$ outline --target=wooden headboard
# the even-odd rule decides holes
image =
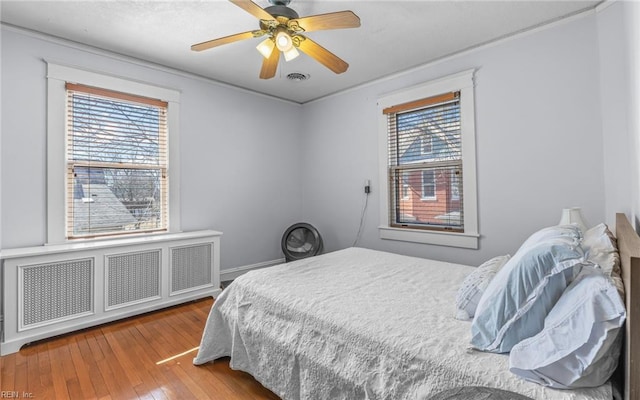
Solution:
[[[627,312],[624,356],[625,383],[624,392],[625,400],[640,400],[640,344],[640,314],[640,278],[640,238],[628,220],[625,214],[619,212],[616,216],[616,236],[621,259],[622,275],[625,288],[625,301]]]

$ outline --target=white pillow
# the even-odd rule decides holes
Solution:
[[[619,292],[622,298],[624,298],[624,287],[621,275],[620,258],[617,245],[617,241],[605,223],[600,224],[587,230],[584,234],[584,238],[582,244],[586,259],[599,266],[604,274],[611,277]]]
[[[579,227],[567,226],[546,228],[533,234],[497,274],[489,284],[478,305],[472,325],[471,346],[479,350],[500,353],[509,352],[514,345],[524,339],[535,335],[543,329],[545,317],[580,270],[585,261],[582,248],[578,245],[582,237]]]
[[[605,383],[616,369],[621,349],[623,333],[622,327],[626,318],[625,307],[611,279],[598,270],[586,267],[568,288],[546,318],[543,331],[533,337],[524,340],[513,347],[510,356],[510,371],[523,378],[543,385],[561,389],[598,386]]]
[[[482,295],[486,289],[489,283],[503,266],[510,259],[510,255],[504,255],[492,258],[479,266],[464,279],[457,293],[456,300],[456,313],[455,318],[460,320],[469,321],[474,317],[476,309]]]

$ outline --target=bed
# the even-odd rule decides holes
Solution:
[[[519,394],[534,399],[612,399],[615,392],[611,382],[592,388],[556,390],[520,379],[509,371],[508,355],[477,351],[470,348],[470,322],[455,319],[453,301],[460,284],[475,268],[468,266],[418,258],[359,248],[350,248],[248,273],[233,281],[217,299],[210,313],[194,364],[199,365],[230,355],[230,367],[248,372],[266,387],[284,399],[428,399],[444,391],[465,387],[494,388]],[[626,291],[627,318],[623,370],[627,377],[624,390],[626,399],[639,400],[637,376],[638,339],[630,334],[637,320],[638,299],[633,296],[639,277],[631,274],[640,265],[640,240],[623,214],[618,214],[616,228]]]

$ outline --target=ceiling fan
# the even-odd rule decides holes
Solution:
[[[267,36],[265,40],[258,44],[257,48],[264,58],[259,77],[263,79],[269,79],[275,76],[281,52],[288,62],[299,55],[298,49],[308,55],[332,71],[337,74],[345,72],[349,66],[346,62],[301,33],[313,31],[360,27],[360,18],[351,11],[345,11],[314,15],[300,18],[296,11],[288,7],[290,0],[268,0],[273,5],[263,9],[250,0],[228,0],[232,3],[240,7],[260,20],[260,29],[236,34],[192,45],[190,50],[201,51],[241,40]]]

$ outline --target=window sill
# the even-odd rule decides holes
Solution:
[[[445,246],[474,249],[478,249],[478,240],[480,235],[476,233],[461,233],[434,231],[427,231],[415,229],[399,228],[394,228],[386,226],[379,226],[380,239],[393,240],[410,242]]]

